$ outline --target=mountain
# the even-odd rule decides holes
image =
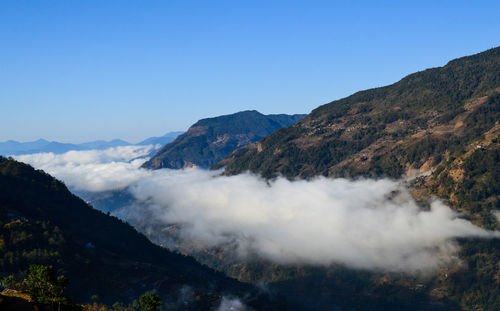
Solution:
[[[104,149],[121,146],[126,146],[131,144],[120,139],[116,139],[109,141],[100,140],[78,144],[66,143],[62,143],[54,141],[49,141],[42,139],[36,141],[23,143],[11,140],[4,142],[0,142],[0,155],[6,156],[27,154],[49,152],[55,153],[57,154],[64,153],[71,150],[81,150]]]
[[[25,278],[29,264],[53,265],[61,273],[69,278],[69,293],[78,302],[86,302],[90,300],[91,295],[98,295],[102,301],[109,304],[117,301],[128,302],[146,291],[155,291],[161,295],[163,300],[171,309],[206,310],[215,303],[220,303],[222,295],[245,296],[242,301],[260,309],[268,309],[268,301],[252,287],[228,278],[200,264],[193,259],[167,250],[155,245],[129,225],[114,217],[105,214],[94,209],[79,198],[69,192],[65,185],[42,171],[34,170],[31,166],[0,156],[0,277],[12,275],[19,279]]]
[[[185,167],[195,166],[207,168],[221,160],[232,151],[238,148],[258,140],[283,127],[292,125],[306,115],[287,115],[283,114],[273,115],[264,115],[254,110],[239,112],[234,114],[204,119],[200,120],[189,128],[187,132],[179,136],[171,143],[160,149],[156,155],[142,166],[150,169],[169,168],[173,168],[177,169]]]
[[[20,154],[26,152],[30,150],[35,150],[41,148],[51,143],[48,140],[40,139],[35,141],[23,143],[12,140],[9,140],[4,142],[0,142],[0,154],[7,155],[13,155]]]
[[[414,192],[417,197],[427,197],[437,195],[448,200],[459,210],[467,214],[478,224],[493,228],[497,222],[491,212],[499,206],[500,174],[498,168],[500,124],[500,46],[478,54],[453,60],[443,67],[434,68],[412,74],[389,86],[359,92],[347,97],[316,108],[306,117],[292,126],[281,129],[257,142],[236,150],[214,167],[225,166],[225,174],[235,174],[249,170],[269,178],[280,174],[290,178],[309,178],[316,175],[348,177],[376,177],[385,176],[396,178],[403,176],[419,176]]]
[[[173,132],[169,132],[163,136],[159,137],[151,137],[144,140],[136,144],[137,145],[155,145],[159,144],[163,146],[164,145],[171,142],[176,139],[179,135],[183,134],[185,132],[180,131],[177,131]]]
[[[258,141],[234,151],[213,168],[225,167],[225,174],[231,175],[249,171],[271,178],[281,175],[290,179],[303,178],[307,179],[319,175],[332,177],[371,178],[387,177],[394,178],[409,177],[407,184],[413,196],[424,204],[434,197],[439,197],[475,224],[488,229],[500,228],[498,213],[500,202],[500,46],[478,54],[453,60],[442,67],[429,69],[412,74],[389,86],[362,91],[319,107],[294,125],[281,129]],[[450,310],[498,310],[500,306],[500,240],[494,239],[490,241],[459,241],[462,266],[452,271],[441,270],[437,275],[420,283],[422,297],[445,300],[452,304]],[[396,282],[385,283],[384,276],[373,275],[368,277],[378,284],[410,284],[409,277],[402,277]],[[251,269],[245,267],[232,272],[255,277],[263,267]],[[312,288],[339,278],[335,273],[330,276],[313,282]],[[353,272],[353,280],[363,273]]]
[[[407,76],[397,83],[384,87],[359,92],[347,97],[316,108],[306,117],[292,126],[279,130],[257,142],[236,150],[222,161],[217,167],[224,166],[226,174],[235,174],[249,170],[270,178],[279,174],[292,178],[299,176],[307,178],[317,175],[332,176],[385,176],[398,177],[416,170],[426,171],[450,160],[453,154],[464,154],[479,145],[490,145],[498,132],[500,85],[500,48],[495,48],[482,53],[454,60],[443,67],[430,69]]]

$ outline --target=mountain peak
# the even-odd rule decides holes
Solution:
[[[155,169],[162,168],[180,168],[194,166],[208,168],[219,161],[225,156],[235,149],[241,147],[258,140],[283,127],[291,125],[305,115],[270,115],[266,116],[255,110],[248,110],[232,114],[209,118],[201,119],[189,128],[187,132],[181,135],[173,142],[164,146],[152,159],[145,163],[143,167]]]

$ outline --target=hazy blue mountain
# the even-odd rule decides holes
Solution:
[[[47,140],[41,139],[35,141],[22,143],[17,141],[11,140],[6,141],[4,142],[0,142],[0,154],[4,155],[11,154],[18,154],[26,152],[30,150],[39,149],[51,143]]]
[[[165,136],[157,137],[151,137],[144,140],[136,144],[137,145],[158,145],[156,144],[164,145],[173,141],[180,135],[184,133],[185,132],[179,131],[175,131],[173,132],[169,132],[164,135]]]
[[[55,142],[57,141],[49,141],[42,139],[31,142],[19,142],[11,140],[4,142],[0,142],[0,155],[8,156],[15,155],[49,152],[55,153],[57,154],[64,153],[71,150],[82,150],[101,149],[105,149],[114,147],[132,145],[124,140],[116,139],[109,141],[100,140],[78,144]]]

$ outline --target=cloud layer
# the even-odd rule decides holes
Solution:
[[[493,235],[458,217],[456,213],[439,201],[433,201],[426,212],[419,207],[399,182],[388,180],[351,180],[319,178],[311,181],[289,181],[281,178],[269,183],[253,175],[247,174],[228,177],[215,176],[213,172],[198,170],[181,171],[169,171],[142,179],[131,188],[133,195],[153,216],[155,222],[184,224],[182,231],[184,237],[201,243],[207,247],[236,244],[239,254],[256,253],[277,263],[302,263],[319,264],[342,263],[356,268],[379,269],[395,271],[407,271],[432,270],[453,260],[457,250],[453,237],[489,237]]]
[[[16,156],[17,160],[28,163],[38,169],[43,169],[48,173],[63,181],[73,190],[80,191],[101,192],[105,191],[120,190],[150,175],[149,171],[138,169],[147,159],[146,157],[156,148],[151,145],[149,146],[125,146],[100,150],[78,151],[70,151],[63,154],[45,153],[32,154]]]
[[[147,171],[139,168],[145,159],[136,159],[147,154],[146,150],[134,146],[100,151],[69,152],[62,155],[36,155],[17,157],[60,178],[72,188],[89,191],[106,191],[126,188],[135,197],[137,204],[122,208],[120,213],[125,219],[143,213],[151,214],[150,224],[181,224],[181,237],[207,248],[228,245],[236,245],[237,253],[244,257],[251,253],[279,263],[293,263],[324,264],[340,263],[355,268],[416,272],[433,270],[456,259],[457,247],[453,240],[458,237],[498,237],[499,233],[486,231],[459,217],[456,213],[439,201],[432,201],[428,210],[421,209],[400,182],[389,180],[357,180],[319,178],[309,181],[291,181],[281,178],[268,182],[254,175],[246,174],[231,177],[219,176],[219,172],[213,172],[196,169]]]

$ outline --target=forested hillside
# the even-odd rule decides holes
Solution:
[[[253,288],[226,277],[198,263],[193,259],[167,250],[155,245],[129,225],[116,218],[95,210],[79,198],[70,193],[65,185],[42,171],[35,170],[30,166],[13,160],[0,157],[0,278],[12,275],[16,279],[21,280],[26,277],[28,268],[31,264],[53,265],[59,273],[69,278],[68,293],[77,302],[87,302],[96,294],[103,303],[111,304],[116,301],[127,303],[147,291],[154,291],[160,294],[166,306],[171,309],[205,310],[220,303],[222,295],[244,295],[261,308],[267,308],[266,300],[257,297]]]

